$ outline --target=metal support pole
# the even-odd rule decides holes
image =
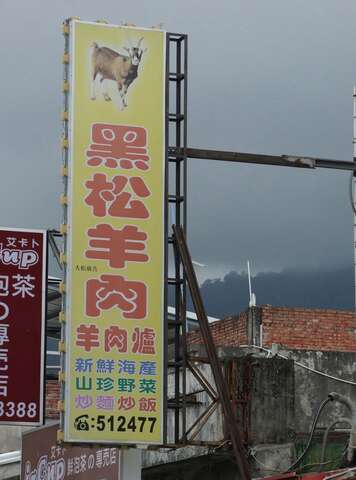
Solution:
[[[290,167],[308,169],[324,168],[328,169],[349,171],[353,172],[356,171],[356,164],[352,161],[329,159],[306,156],[280,155],[253,154],[249,153],[225,151],[193,148],[188,147],[185,151],[187,158],[194,159],[220,161],[238,163],[257,164],[261,165]],[[179,155],[183,154],[183,149],[178,149],[170,146],[168,154],[173,155]]]
[[[173,222],[186,228],[186,156],[185,152],[187,139],[186,114],[187,108],[187,36],[182,34],[167,33],[167,65],[166,86],[167,90],[166,99],[167,152],[168,164],[172,166],[170,172],[174,174],[171,182],[168,182],[170,186],[167,201],[175,215]],[[186,444],[186,438],[186,313],[186,297],[185,280],[178,254],[174,248],[173,276],[168,279],[168,284],[174,286],[175,308],[175,321],[170,330],[173,334],[173,362],[169,362],[174,370],[174,402],[167,406],[174,409],[174,444]],[[168,237],[168,243],[174,247],[172,237]],[[179,155],[174,154],[176,150],[183,150]]]
[[[354,307],[356,312],[356,201],[355,197],[356,185],[356,172],[354,171],[352,175],[351,184],[352,199],[353,213],[353,238],[354,260]],[[356,167],[356,86],[353,89],[353,160]]]
[[[190,291],[199,323],[203,339],[210,363],[224,415],[229,431],[232,445],[238,469],[242,480],[250,480],[251,476],[250,469],[237,423],[236,417],[232,407],[227,386],[219,361],[210,329],[202,298],[189,251],[187,246],[183,229],[179,226],[173,225],[174,241],[176,243],[185,272]]]

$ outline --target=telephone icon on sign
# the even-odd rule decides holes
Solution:
[[[89,417],[88,415],[83,415],[79,416],[75,419],[74,424],[75,429],[79,430],[80,431],[89,431],[89,424],[87,421]]]

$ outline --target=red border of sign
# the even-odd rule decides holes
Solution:
[[[0,227],[0,231],[16,232],[33,233],[42,234],[42,282],[41,323],[41,351],[40,378],[39,401],[40,410],[38,422],[22,421],[0,420],[0,425],[36,426],[44,425],[45,413],[45,377],[46,373],[45,368],[46,342],[47,297],[48,258],[48,235],[46,230],[42,229],[30,229],[10,227]]]

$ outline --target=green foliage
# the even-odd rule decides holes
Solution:
[[[345,444],[340,442],[333,441],[327,443],[325,455],[324,464],[320,466],[320,460],[322,444],[321,443],[317,443],[312,446],[306,456],[296,470],[300,473],[335,470],[341,467],[344,449],[345,449]],[[304,451],[306,444],[302,442],[298,442],[295,446],[296,450],[296,459]]]

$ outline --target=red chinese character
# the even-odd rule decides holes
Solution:
[[[98,317],[102,310],[108,310],[116,307],[123,312],[123,317],[127,319],[142,319],[146,317],[147,311],[147,288],[145,284],[140,282],[126,280],[123,276],[115,275],[101,275],[99,279],[88,279],[86,286],[86,315],[92,317]]]
[[[141,330],[137,327],[133,331],[132,338],[133,344],[132,351],[133,353],[150,354],[155,354],[155,335],[156,337],[155,331],[151,328],[145,328]]]
[[[117,176],[112,179],[115,186],[114,193],[116,197],[110,207],[108,212],[111,216],[118,217],[138,218],[145,219],[149,217],[149,213],[143,202],[136,199],[132,199],[132,194],[123,190],[126,186],[128,182],[132,190],[137,197],[144,198],[148,197],[151,194],[142,178],[138,177],[132,177],[128,178],[124,176]]]
[[[92,180],[86,181],[85,185],[91,192],[85,199],[85,203],[93,207],[93,213],[95,216],[102,217],[106,215],[106,201],[110,201],[112,199],[112,195],[111,191],[113,187],[112,182],[107,181],[107,178],[105,174],[95,173]]]
[[[85,257],[93,259],[108,260],[111,267],[116,268],[124,268],[126,261],[139,262],[146,262],[150,259],[145,253],[141,253],[146,247],[147,233],[138,230],[138,227],[129,225],[124,226],[121,230],[112,228],[109,224],[100,224],[93,228],[89,229],[87,233],[89,237],[93,237],[89,241],[89,249],[85,251]]]
[[[141,411],[152,412],[156,412],[157,402],[158,401],[154,398],[149,398],[143,397],[139,399],[139,410]]]
[[[93,124],[91,134],[92,143],[86,153],[88,158],[87,165],[96,167],[104,164],[106,167],[113,168],[131,169],[135,167],[141,170],[148,170],[149,166],[148,164],[149,158],[147,154],[147,133],[145,128],[141,127],[122,125],[98,124]]]
[[[114,347],[116,348],[118,352],[125,353],[127,352],[127,332],[125,329],[121,329],[117,326],[111,326],[105,330],[105,343],[104,348],[107,353]]]
[[[134,408],[136,403],[134,398],[130,396],[128,397],[127,397],[122,396],[118,398],[117,405],[119,410],[129,410],[133,408]]]
[[[77,329],[77,335],[76,346],[83,347],[85,351],[89,352],[93,348],[99,346],[99,331],[97,327],[93,324],[89,325],[81,324]]]
[[[114,217],[121,217],[145,219],[149,217],[149,213],[143,202],[137,199],[137,197],[144,198],[150,196],[150,192],[142,178],[138,177],[128,177],[124,175],[118,175],[113,177],[112,181],[108,181],[106,174],[96,173],[91,180],[88,180],[85,185],[91,192],[85,199],[85,203],[93,207],[93,214],[98,217],[103,217],[107,214]],[[124,190],[131,189],[133,193]]]

